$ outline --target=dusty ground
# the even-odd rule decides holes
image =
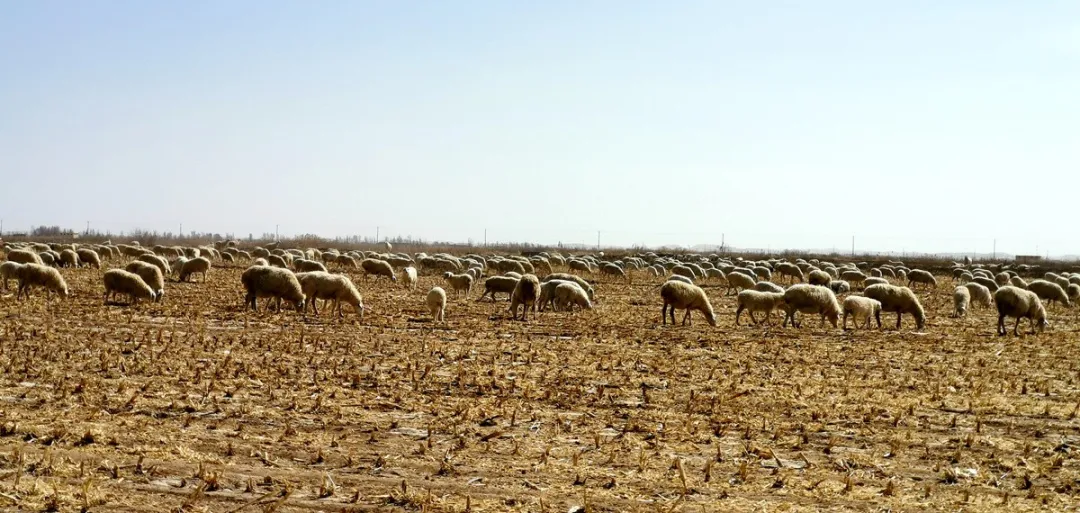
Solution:
[[[509,321],[505,303],[451,300],[446,325],[427,323],[422,298],[436,278],[424,277],[416,293],[355,278],[370,309],[364,319],[302,318],[294,312],[249,314],[243,310],[238,269],[215,269],[207,283],[168,284],[166,301],[131,308],[101,305],[100,270],[64,270],[76,296],[66,301],[0,299],[0,509],[89,511],[567,511],[578,505],[591,511],[990,510],[1068,509],[1080,501],[1077,312],[1051,309],[1052,330],[1037,337],[994,337],[995,313],[978,309],[968,319],[951,319],[951,285],[923,295],[931,323],[923,333],[893,331],[890,313],[885,331],[843,332],[808,320],[802,329],[734,326],[734,300],[709,287],[721,323],[713,329],[698,315],[692,327],[659,326],[660,303],[654,282],[638,275],[634,284],[600,283],[596,310],[582,314],[548,313],[527,323]]]

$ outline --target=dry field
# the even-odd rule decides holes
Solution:
[[[63,270],[75,297],[46,303],[42,293],[20,303],[8,292],[0,300],[0,509],[31,511],[608,511],[1035,510],[1073,510],[1080,501],[1080,406],[1077,311],[1050,308],[1051,329],[1038,337],[995,337],[996,313],[978,309],[967,319],[952,319],[949,279],[922,297],[930,323],[923,333],[893,330],[894,315],[886,314],[885,331],[843,332],[807,319],[802,329],[734,326],[734,299],[707,287],[721,322],[713,329],[698,315],[693,326],[662,326],[656,281],[637,274],[632,284],[602,280],[595,311],[580,314],[548,313],[524,323],[509,320],[506,302],[450,300],[446,325],[428,323],[422,297],[439,279],[423,276],[416,292],[354,276],[369,309],[363,320],[243,311],[240,268],[215,268],[207,283],[167,284],[165,302],[134,307],[102,306],[99,270]]]

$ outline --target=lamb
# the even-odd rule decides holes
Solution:
[[[32,287],[41,287],[46,289],[47,296],[51,297],[53,292],[66,298],[69,294],[69,289],[64,279],[57,269],[37,264],[27,263],[22,265],[15,271],[19,284],[16,299],[20,299],[24,295],[29,298]]]
[[[205,257],[200,256],[184,262],[180,268],[178,281],[183,282],[187,280],[190,275],[197,274],[202,274],[202,281],[205,282],[207,274],[211,267],[211,261]]]
[[[872,276],[867,278],[863,281],[864,286],[868,286],[876,284],[889,284],[888,280],[882,277],[876,277]]]
[[[555,297],[554,292],[558,285],[565,283],[575,283],[567,280],[548,280],[541,283],[537,301],[539,307],[539,311],[542,312],[549,306],[551,306],[553,310],[557,310],[557,306],[555,303]]]
[[[869,328],[871,319],[872,318],[880,315],[881,305],[880,301],[862,296],[849,296],[844,299],[843,306],[843,320],[842,325],[844,330],[847,330],[847,319],[849,315],[853,316],[855,329],[859,329],[861,320],[863,329]]]
[[[555,302],[560,310],[565,308],[572,312],[575,305],[582,309],[591,309],[592,306],[587,294],[580,286],[573,282],[562,282],[555,288],[554,295]]]
[[[40,256],[35,252],[27,250],[18,249],[8,252],[7,257],[7,261],[25,264],[29,263],[31,264],[44,265],[44,264]]]
[[[125,270],[140,276],[143,280],[154,292],[154,298],[158,303],[163,298],[164,292],[164,277],[159,268],[152,264],[140,261],[133,261],[126,266]]]
[[[375,275],[377,280],[381,276],[390,278],[392,282],[396,282],[396,276],[392,266],[387,262],[383,260],[370,258],[365,258],[360,262],[360,266],[365,273],[365,278],[370,275]]]
[[[298,258],[293,261],[293,265],[295,272],[313,272],[317,271],[322,272],[327,272],[327,268],[322,263],[312,260]]]
[[[815,269],[810,271],[807,277],[807,282],[812,285],[818,285],[827,286],[832,279],[828,273],[819,269]]]
[[[517,308],[520,304],[522,308],[522,320],[527,321],[527,312],[530,306],[535,313],[539,294],[540,284],[539,280],[534,274],[525,274],[518,282],[511,296],[511,304],[510,309],[513,319],[517,319]]]
[[[470,292],[473,281],[473,276],[469,274],[455,274],[451,272],[446,272],[443,276],[444,278],[455,292],[455,295],[459,295],[463,290],[465,293],[465,298],[467,299]]]
[[[990,306],[993,299],[991,291],[986,287],[978,283],[972,282],[968,282],[963,285],[968,289],[972,304],[988,307]]]
[[[971,295],[969,289],[964,286],[957,286],[954,290],[953,296],[954,300],[954,317],[961,317],[965,316],[970,305],[971,301]]]
[[[595,301],[595,295],[593,287],[584,279],[575,275],[567,273],[553,273],[544,277],[544,281],[548,281],[556,279],[575,282],[587,292],[590,301]]]
[[[937,280],[930,272],[918,269],[913,269],[907,275],[909,287],[916,283],[920,283],[935,287],[937,286]]]
[[[295,274],[288,269],[264,265],[256,265],[246,269],[240,278],[246,291],[245,306],[250,305],[251,309],[257,311],[256,299],[260,297],[273,298],[277,299],[277,310],[280,311],[280,304],[282,299],[291,302],[299,313],[305,310],[305,297],[300,283]]]
[[[821,317],[821,323],[823,326],[827,317],[834,328],[837,327],[841,308],[834,293],[829,288],[820,286],[804,284],[797,284],[788,288],[784,293],[784,309],[787,313],[784,323],[785,328],[789,319],[794,327],[799,328],[795,313],[819,313]]]
[[[418,280],[418,276],[416,268],[410,265],[411,266],[406,266],[403,270],[403,283],[405,287],[411,290],[415,290]]]
[[[764,291],[760,291],[748,289],[740,292],[737,297],[736,324],[738,327],[741,314],[744,310],[748,311],[753,324],[757,324],[760,322],[754,317],[754,313],[764,311],[766,314],[762,322],[767,322],[771,316],[773,310],[779,308],[783,309],[784,301],[784,294],[782,290],[780,292]]]
[[[436,286],[430,290],[426,298],[426,304],[435,322],[445,321],[446,295],[445,291],[440,287]]]
[[[879,301],[882,305],[881,312],[897,312],[897,330],[901,329],[902,314],[907,313],[915,317],[917,329],[922,330],[925,325],[925,313],[917,297],[910,288],[886,284],[878,284],[867,287],[863,292],[865,296]],[[876,315],[878,327],[881,328],[880,313]]]
[[[1028,284],[1028,290],[1035,293],[1041,300],[1045,300],[1049,303],[1055,301],[1067,307],[1071,307],[1072,305],[1065,290],[1059,285],[1049,281],[1036,279]]]
[[[670,307],[671,324],[675,325],[675,309],[686,309],[683,321],[683,325],[690,324],[690,315],[693,310],[701,311],[711,326],[716,326],[716,317],[710,302],[704,290],[697,286],[688,284],[678,281],[669,281],[664,283],[660,290],[661,298],[663,299],[662,316],[663,323],[667,324],[668,307]]]
[[[104,297],[104,302],[108,305],[109,299],[117,294],[121,294],[129,296],[132,304],[137,304],[139,299],[156,300],[156,292],[137,274],[119,269],[112,269],[105,272],[103,276],[103,281],[105,290]]]
[[[737,270],[731,272],[726,275],[728,286],[727,295],[731,295],[740,290],[753,289],[756,282],[755,279]]]
[[[364,307],[361,295],[352,282],[346,275],[334,274],[324,271],[311,271],[295,275],[307,300],[304,306],[304,313],[309,302],[316,316],[318,315],[317,300],[321,299],[334,302],[332,311],[336,310],[339,317],[344,317],[341,306],[342,302],[351,305],[357,313],[359,318],[363,319]]]
[[[91,268],[100,269],[101,265],[101,259],[97,252],[88,248],[81,248],[76,251],[78,259],[81,265],[85,265]]]
[[[519,279],[506,276],[493,276],[486,279],[484,283],[485,290],[478,300],[478,302],[489,295],[494,303],[495,302],[497,293],[504,293],[510,296],[516,287]]]
[[[753,286],[752,290],[763,292],[784,293],[784,288],[778,285],[768,281],[760,281]]]
[[[841,280],[830,280],[827,285],[835,294],[842,294],[850,292],[851,288],[849,283],[845,281]]]
[[[1014,335],[1019,337],[1018,326],[1022,318],[1028,318],[1031,324],[1031,334],[1037,334],[1036,326],[1040,332],[1049,324],[1045,310],[1036,293],[1013,286],[1003,286],[995,293],[994,298],[999,315],[997,330],[999,336],[1006,336],[1005,320],[1006,316],[1016,318],[1014,329]]]
[[[6,261],[0,264],[0,278],[3,282],[3,290],[8,291],[8,281],[12,279],[17,279],[18,270],[23,264],[12,261]]]

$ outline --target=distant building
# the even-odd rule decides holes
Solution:
[[[1015,260],[1018,263],[1025,264],[1036,263],[1042,260],[1042,257],[1037,255],[1016,255]]]

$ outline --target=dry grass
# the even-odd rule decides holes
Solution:
[[[6,294],[0,301],[0,507],[35,511],[569,511],[697,511],[854,509],[1013,511],[1074,507],[1080,492],[1077,346],[1076,312],[1052,309],[1053,330],[1039,337],[995,337],[996,314],[979,309],[966,319],[951,319],[951,285],[922,295],[931,322],[925,333],[885,331],[841,332],[808,319],[801,330],[734,326],[734,300],[709,287],[721,324],[713,330],[698,315],[692,327],[660,326],[658,293],[646,278],[599,284],[597,310],[581,314],[547,313],[526,323],[510,321],[506,302],[450,301],[447,324],[428,323],[422,298],[442,278],[424,277],[415,293],[354,276],[370,309],[363,320],[244,312],[238,268],[212,270],[208,283],[168,284],[165,302],[129,308],[101,305],[100,270],[64,270],[75,297],[47,304],[41,293],[21,304]]]

